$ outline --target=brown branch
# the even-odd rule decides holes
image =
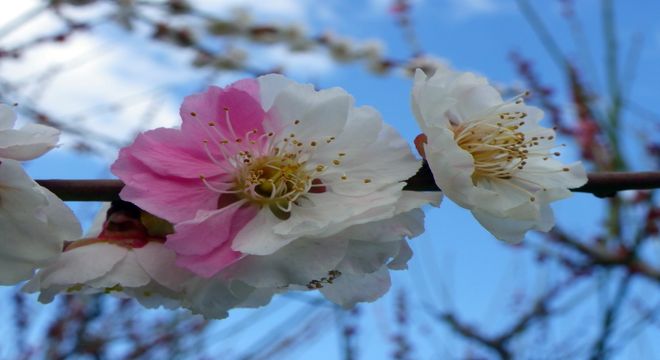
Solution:
[[[598,172],[598,173],[588,173],[588,182],[584,186],[570,190],[577,192],[590,193],[600,197],[609,197],[614,196],[618,191],[637,189],[655,189],[660,188],[660,172]],[[416,174],[408,180],[405,190],[418,191],[436,191],[440,190],[435,183],[430,168],[425,164]]]
[[[616,251],[610,250],[593,245],[585,244],[572,238],[557,228],[554,228],[551,233],[552,239],[558,243],[573,249],[587,258],[588,263],[580,265],[572,263],[573,266],[579,266],[585,269],[595,266],[608,267],[626,267],[628,272],[641,275],[647,279],[656,282],[660,282],[660,270],[648,263],[638,256],[635,248],[629,249],[623,248]]]
[[[660,188],[660,172],[601,172],[588,174],[589,181],[584,186],[571,190],[575,192],[591,193],[599,197],[606,197],[615,195],[617,191],[636,189],[655,189]],[[63,200],[68,201],[110,201],[119,199],[119,193],[124,184],[119,180],[36,180],[39,184],[47,188]],[[404,190],[415,191],[440,191],[434,180],[429,167],[425,164],[416,175],[407,180],[407,184]]]
[[[476,329],[459,321],[454,315],[450,313],[440,314],[439,319],[449,325],[451,329],[455,331],[467,339],[475,341],[498,354],[499,358],[504,360],[512,358],[512,355],[506,347],[500,342],[494,339],[492,339],[481,333]]]
[[[42,186],[48,189],[64,201],[108,201],[119,200],[119,193],[125,184],[120,180],[50,180],[35,180]]]

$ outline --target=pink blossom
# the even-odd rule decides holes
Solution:
[[[175,233],[167,237],[166,246],[177,253],[177,265],[209,278],[248,255],[265,256],[273,254],[293,241],[331,236],[353,225],[386,219],[395,215],[395,207],[402,194],[403,181],[415,173],[420,164],[412,155],[405,141],[391,128],[384,124],[376,111],[367,107],[355,108],[353,98],[339,88],[317,91],[310,85],[299,84],[278,75],[268,75],[252,80],[242,80],[225,88],[211,87],[205,92],[187,97],[181,108],[182,125],[180,129],[161,128],[140,134],[132,145],[122,150],[111,170],[127,184],[121,194],[122,198],[175,224]]]

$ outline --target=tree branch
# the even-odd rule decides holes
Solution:
[[[600,197],[612,197],[619,191],[637,189],[655,189],[660,188],[660,172],[600,172],[588,174],[588,182],[584,186],[570,190],[574,192],[590,193]],[[42,186],[48,189],[65,201],[110,201],[119,199],[119,193],[124,185],[120,180],[50,180],[35,180]],[[407,180],[407,184],[404,190],[413,191],[441,191],[434,181],[431,171],[425,163],[417,174]]]

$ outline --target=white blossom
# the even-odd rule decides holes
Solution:
[[[80,225],[72,212],[64,203],[48,190],[40,186],[27,175],[17,160],[28,160],[36,158],[54,147],[58,142],[59,131],[46,126],[30,124],[18,130],[13,129],[16,118],[13,108],[0,104],[0,284],[9,285],[31,278],[35,268],[42,266],[53,260],[61,253],[64,240],[80,236]]]
[[[90,232],[94,236],[70,242],[55,262],[40,269],[31,281],[26,284],[23,291],[40,293],[39,300],[46,303],[51,302],[57,293],[81,293],[85,294],[108,293],[134,297],[144,305],[150,307],[164,306],[169,307],[178,306],[185,282],[191,278],[192,274],[174,265],[175,253],[163,246],[163,238],[150,236],[140,218],[133,218],[120,211],[112,212],[105,221],[105,213],[108,208],[104,207],[99,213]],[[122,230],[112,230],[114,226]],[[103,224],[101,232],[99,224]]]
[[[539,125],[544,113],[539,109],[525,104],[521,96],[505,102],[498,92],[485,78],[469,73],[461,73],[439,68],[432,77],[427,77],[422,70],[417,70],[412,96],[413,110],[420,126],[427,137],[425,155],[437,184],[447,196],[462,207],[470,209],[479,222],[498,239],[513,242],[522,240],[526,231],[531,229],[549,231],[554,224],[554,218],[549,203],[570,196],[569,189],[581,186],[588,180],[580,162],[566,165],[553,158],[560,154],[555,143],[555,131]]]

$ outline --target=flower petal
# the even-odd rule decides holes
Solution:
[[[121,198],[137,205],[144,210],[172,222],[179,222],[193,218],[198,210],[210,210],[217,209],[219,194],[208,189],[200,179],[191,179],[163,177],[153,172],[130,155],[126,155],[116,168],[111,169],[127,184],[120,193]]]
[[[540,211],[540,215],[537,219],[531,220],[519,220],[514,218],[498,217],[477,209],[471,211],[480,224],[498,239],[512,243],[517,243],[523,240],[526,232],[530,230],[549,231],[554,225],[554,216],[550,207],[547,205],[541,207]]]
[[[241,280],[250,285],[258,288],[271,287],[275,288],[287,286],[291,284],[306,285],[311,281],[328,275],[328,271],[335,269],[337,265],[345,254],[348,240],[340,238],[323,239],[301,238],[281,248],[277,251],[267,256],[261,256],[253,255],[247,256],[223,272],[224,277]]]
[[[185,270],[174,265],[176,257],[175,253],[164,246],[163,244],[155,242],[149,242],[145,247],[133,249],[138,262],[148,275],[156,282],[174,291],[181,291],[185,281],[189,279],[192,274]]]
[[[240,306],[243,302],[247,302],[256,299],[251,299],[255,293],[261,299],[254,304],[264,305],[269,301],[275,291],[269,291],[270,296],[264,294],[260,292],[255,291],[256,289],[238,281],[227,282],[215,278],[210,280],[198,279],[192,280],[186,286],[186,296],[183,301],[183,305],[195,314],[201,314],[207,319],[222,319],[227,317],[230,309]]]
[[[319,178],[336,193],[344,195],[355,196],[365,195],[375,191],[379,191],[383,186],[400,181],[404,181],[413,176],[422,164],[415,159],[408,145],[394,129],[384,124],[375,110],[365,107],[352,112],[353,116],[349,117],[349,123],[337,142],[318,152],[309,161],[313,164],[320,163],[329,165],[326,171]],[[369,128],[363,129],[371,122],[377,123]],[[335,159],[340,160],[339,165],[333,163]],[[338,153],[345,154],[338,158]]]
[[[257,206],[252,206],[246,205],[244,201],[239,201],[220,209],[208,211],[204,210],[198,212],[197,216],[193,219],[175,224],[175,233],[168,236],[166,246],[181,255],[200,255],[205,254],[227,242],[231,242],[231,239],[247,224],[255,217],[258,210]]]
[[[211,142],[217,142],[225,139],[233,142],[237,138],[243,138],[245,134],[255,129],[263,134],[263,122],[266,116],[258,98],[254,96],[252,87],[242,82],[238,87],[230,86],[226,88],[210,87],[205,92],[186,97],[181,107],[180,114],[183,120],[182,125],[182,131],[187,137],[201,144],[205,139]],[[210,121],[215,124],[214,129],[209,128]],[[214,133],[215,129],[220,133]],[[249,92],[242,90],[246,88]],[[255,82],[257,80],[247,80]]]
[[[126,251],[124,258],[114,265],[112,269],[102,276],[98,278],[86,281],[86,285],[99,289],[110,288],[119,285],[123,287],[131,287],[133,288],[147,285],[151,280],[151,278],[147,272],[141,267],[134,251]]]
[[[330,192],[315,194],[309,197],[315,206],[308,206],[294,207],[291,216],[287,221],[280,222],[271,229],[275,234],[287,236],[329,236],[353,225],[384,219],[393,216],[396,204],[401,195],[401,190],[404,185],[403,183],[396,183],[380,190],[363,196],[355,197],[344,196]]]
[[[204,142],[193,143],[178,129],[158,128],[154,130],[147,131],[138,135],[132,146],[122,149],[117,160],[112,167],[114,175],[123,176],[133,167],[125,162],[138,161],[151,170],[163,177],[177,177],[189,179],[198,179],[202,176],[211,177],[219,175],[226,171],[214,163],[204,149]]]
[[[391,285],[390,275],[386,267],[382,267],[373,273],[365,274],[359,274],[343,273],[332,284],[326,285],[320,290],[327,299],[345,308],[352,308],[359,302],[372,302],[378,299],[388,291]]]
[[[273,227],[277,225],[279,221],[270,211],[263,209],[256,214],[256,216],[237,233],[231,246],[233,250],[246,254],[259,255],[266,255],[271,254],[289,243],[297,237],[293,235],[278,234],[273,231]]]
[[[31,277],[34,269],[58,257],[62,250],[64,240],[77,238],[80,234],[80,225],[71,211],[61,201],[48,191],[40,187],[26,175],[19,163],[12,160],[2,160],[0,167],[0,227],[2,234],[0,241],[0,284],[13,284]]]
[[[262,107],[266,112],[271,108],[276,98],[282,90],[291,85],[295,84],[295,82],[279,74],[267,74],[258,78],[259,92]]]
[[[349,111],[354,102],[353,98],[342,89],[336,88],[315,91],[311,84],[293,84],[284,88],[275,99],[271,111],[283,127],[276,140],[280,140],[293,134],[297,139],[322,141],[333,136],[337,136],[345,126]]]
[[[6,158],[21,161],[25,161],[34,159],[44,154],[56,146],[59,139],[60,131],[52,127],[36,124],[29,124],[18,130],[0,130],[0,158]]]
[[[124,259],[130,250],[118,246],[105,243],[99,243],[90,245],[78,247],[71,250],[63,252],[56,262],[38,272],[37,276],[40,280],[40,284],[42,288],[54,286],[72,286],[81,283],[86,283],[102,277],[112,271],[114,267]],[[103,256],[98,256],[98,254],[103,254]]]

